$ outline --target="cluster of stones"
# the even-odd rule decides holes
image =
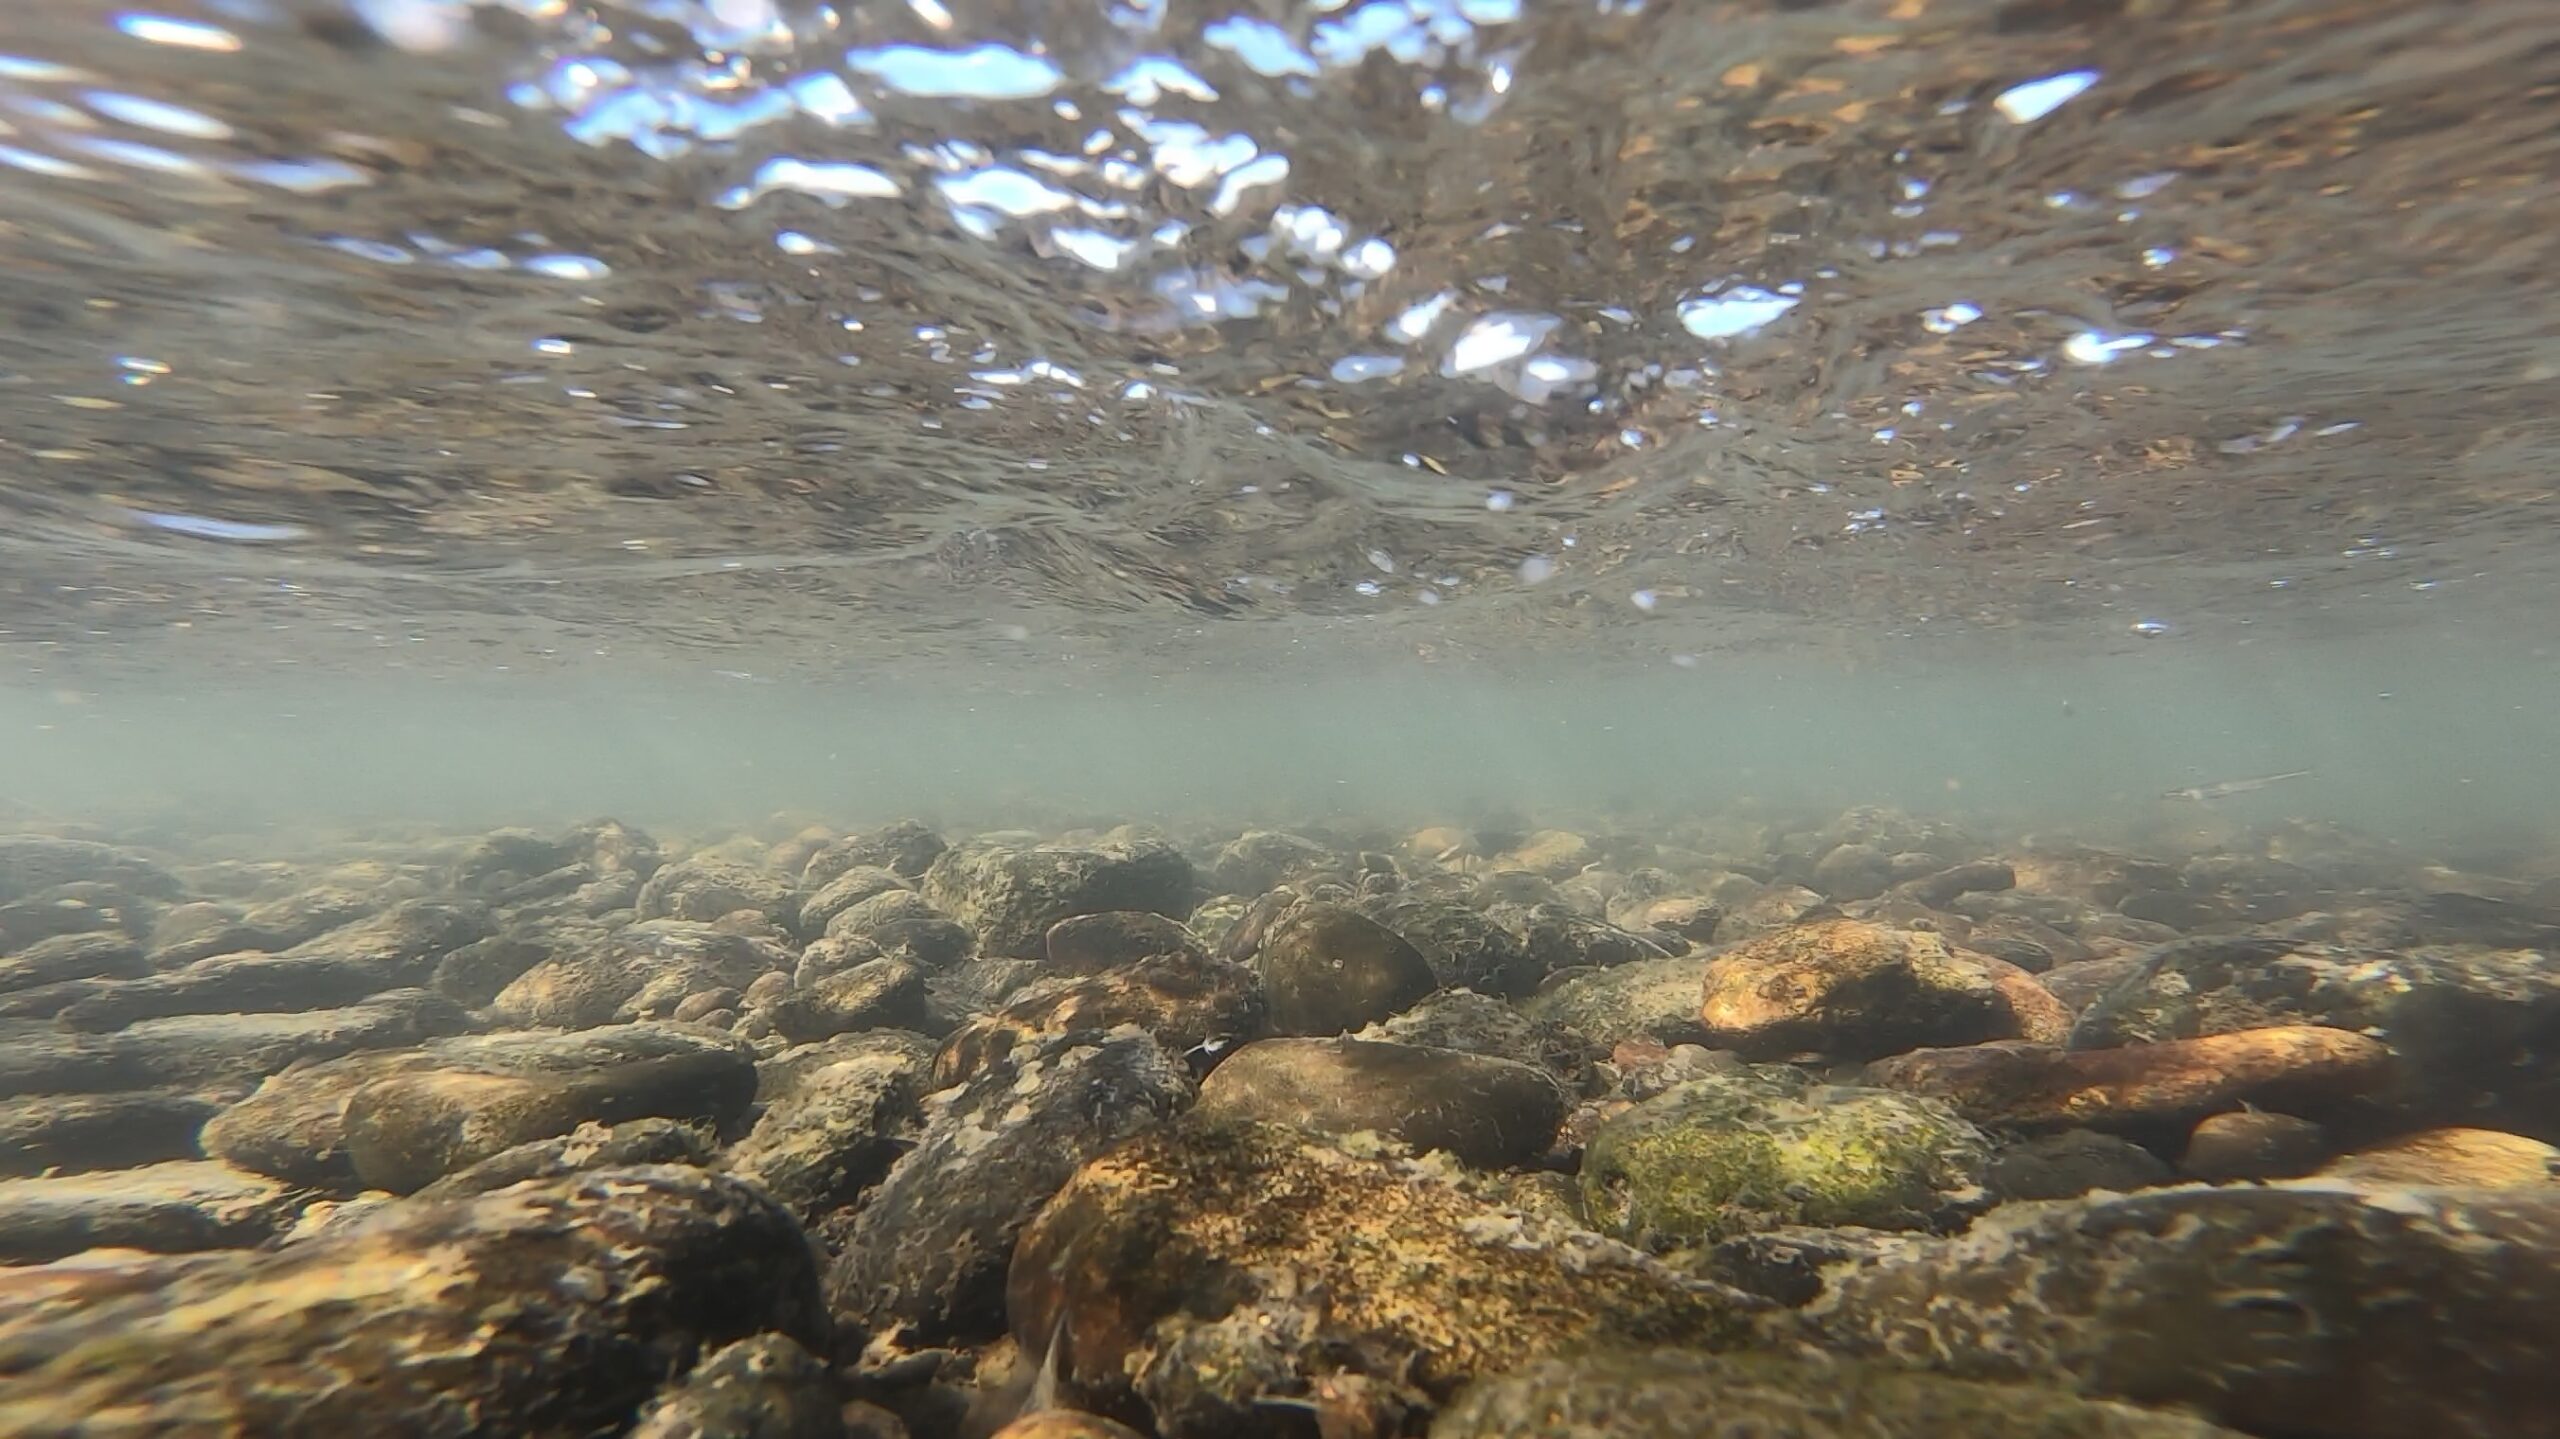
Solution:
[[[1949,827],[1864,809],[1800,829],[1706,821],[1660,834],[997,832],[949,839],[918,822],[666,844],[626,825],[349,841],[308,862],[43,834],[0,836],[0,1432],[734,1436],[770,1439],[1741,1436],[2529,1436],[2560,1432],[2560,1161],[2560,885],[2453,873],[2309,831],[2177,862],[2047,843],[1996,847]]]

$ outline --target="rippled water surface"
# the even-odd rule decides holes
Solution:
[[[0,16],[0,582],[7,639],[41,669],[146,659],[519,667],[604,652],[769,673],[916,655],[1244,654],[1260,638],[1421,659],[1614,652],[1679,665],[1736,645],[1877,643],[2018,626],[2085,651],[2222,634],[2368,631],[2481,597],[2548,597],[2560,250],[2560,10],[2538,3],[1873,0],[1849,5],[1409,0],[1243,7],[677,0],[218,0],[148,9],[48,0]]]

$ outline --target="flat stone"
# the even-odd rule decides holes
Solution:
[[[23,1033],[0,1041],[0,1096],[214,1086],[257,1081],[299,1060],[328,1058],[357,1051],[410,1045],[467,1027],[467,1016],[449,1000],[424,990],[392,990],[352,1006],[293,1014],[191,1015],[141,1021],[113,1034]]]
[[[122,1093],[25,1097],[0,1101],[0,1177],[123,1168],[162,1161],[200,1158],[198,1131],[221,1106],[199,1097],[158,1090]]]
[[[753,1053],[737,1040],[695,1027],[641,1024],[571,1032],[527,1032],[455,1037],[411,1050],[352,1056],[279,1074],[205,1127],[207,1150],[249,1169],[320,1189],[382,1188],[405,1193],[525,1142],[569,1134],[583,1124],[653,1117],[695,1121],[719,1130],[740,1122],[756,1091]]]
[[[734,1342],[705,1357],[680,1383],[649,1405],[626,1439],[846,1439],[847,1433],[833,1376],[826,1364],[786,1335],[764,1334]]]
[[[173,1254],[256,1245],[272,1237],[290,1223],[298,1202],[285,1185],[217,1162],[197,1160],[51,1177],[0,1179],[0,1263],[40,1263],[92,1248],[130,1249]],[[0,1432],[20,1433],[0,1421]]]
[[[1207,960],[1209,952],[1182,924],[1166,916],[1140,911],[1116,911],[1067,917],[1050,926],[1042,941],[1047,966],[1061,974],[1092,974],[1164,955]]]
[[[290,1436],[507,1434],[546,1439],[623,1432],[668,1376],[724,1344],[771,1332],[822,1353],[830,1341],[809,1243],[790,1216],[746,1183],[682,1166],[606,1169],[448,1203],[396,1203],[302,1241],[176,1277],[149,1291],[61,1307],[10,1330],[0,1346],[0,1432],[37,1439],[185,1432]]]
[[[2204,1115],[2249,1104],[2312,1115],[2380,1090],[2390,1081],[2394,1059],[2389,1046],[2361,1034],[2313,1026],[2279,1026],[2197,1039],[2103,1050],[2071,1051],[2020,1042],[1922,1050],[1875,1061],[1866,1067],[1867,1082],[1947,1100],[1979,1124],[2023,1130],[2083,1127],[2117,1132],[2146,1132],[2187,1126]]]
[[[2427,1130],[2363,1148],[2340,1157],[2318,1171],[2317,1179],[2373,1186],[2397,1185],[2494,1189],[2544,1189],[2560,1183],[2560,1148],[2528,1137],[2496,1131],[2456,1127]]]
[[[1700,1015],[1699,997],[1711,957],[1700,953],[1649,960],[1562,977],[1521,1002],[1522,1011],[1535,1019],[1549,1021],[1606,1049],[1631,1041],[1649,1041],[1666,1045],[1705,1042],[1708,1033]]]
[[[1838,1439],[2165,1439],[2242,1439],[2238,1433],[2196,1418],[2084,1398],[2050,1387],[1970,1382],[1884,1366],[1767,1355],[1712,1355],[1680,1350],[1649,1350],[1540,1361],[1473,1386],[1432,1424],[1429,1439]]]

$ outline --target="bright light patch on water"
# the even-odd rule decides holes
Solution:
[[[1983,313],[1978,307],[1966,302],[1957,302],[1947,306],[1923,311],[1922,322],[1924,329],[1935,334],[1948,334],[1981,318]]]
[[[243,162],[229,166],[229,173],[236,178],[301,194],[314,194],[369,183],[370,175],[354,166],[330,159],[303,159]]]
[[[1544,555],[1531,555],[1520,562],[1516,570],[1517,577],[1524,585],[1535,585],[1552,578],[1556,571],[1556,565],[1552,558]]]
[[[1063,81],[1063,73],[1048,60],[992,42],[956,51],[901,45],[853,51],[846,57],[849,66],[904,94],[933,98],[1024,99],[1048,95]]]
[[[122,123],[189,138],[216,140],[229,138],[235,133],[230,125],[213,117],[174,104],[113,91],[89,91],[81,97],[95,113]]]
[[[1338,383],[1355,384],[1396,375],[1404,369],[1406,363],[1401,357],[1377,355],[1349,355],[1336,360],[1330,368],[1330,377]]]
[[[2122,354],[2139,350],[2153,343],[2155,337],[2145,332],[2111,337],[2094,331],[2083,331],[2072,336],[2063,346],[2064,357],[2074,363],[2086,365],[2102,365],[2110,363]]]
[[[1315,60],[1279,27],[1259,18],[1239,15],[1206,26],[1201,37],[1209,47],[1231,54],[1250,69],[1268,78],[1295,76],[1312,77],[1321,71]]]
[[[521,268],[529,273],[548,278],[589,281],[602,279],[611,274],[610,267],[601,260],[590,256],[571,254],[547,254],[529,257],[521,262]]]
[[[1212,86],[1178,61],[1164,55],[1146,55],[1133,61],[1104,83],[1104,90],[1141,107],[1153,107],[1167,94],[1176,94],[1205,103],[1218,101],[1219,94]]]
[[[203,22],[143,13],[129,13],[117,16],[116,26],[124,35],[150,43],[181,48],[223,53],[235,52],[243,47],[240,38],[228,30]]]
[[[1703,339],[1729,338],[1746,335],[1772,322],[1799,303],[1799,299],[1749,286],[1738,286],[1717,295],[1698,297],[1681,303],[1678,309],[1679,322],[1689,333]]]
[[[133,168],[168,174],[199,175],[208,173],[202,164],[190,157],[157,147],[133,142],[88,136],[65,137],[64,144],[96,158]]]
[[[2099,71],[2079,70],[2054,75],[2015,86],[1994,98],[1994,107],[2012,123],[2023,125],[2041,119],[2093,86],[2100,79]]]
[[[834,207],[859,198],[894,198],[904,191],[897,179],[870,167],[848,162],[812,163],[790,157],[778,157],[761,164],[749,185],[726,193],[720,201],[723,208],[738,209],[776,190],[803,194]]]
[[[1074,207],[1076,197],[1018,170],[1000,167],[993,167],[935,180],[936,188],[954,205],[991,209],[1016,217],[1056,212]]]
[[[154,528],[199,538],[251,543],[289,540],[302,537],[307,531],[298,525],[239,522],[191,514],[149,511],[127,511],[135,519]]]
[[[1518,312],[1498,312],[1482,317],[1462,332],[1450,351],[1442,372],[1453,376],[1487,369],[1529,355],[1561,321],[1553,315]]]
[[[1219,217],[1232,216],[1245,202],[1246,197],[1252,190],[1276,185],[1286,180],[1290,172],[1290,163],[1284,155],[1262,155],[1236,168],[1224,176],[1208,208]]]
[[[1454,291],[1443,291],[1428,299],[1407,308],[1385,326],[1383,331],[1389,338],[1408,344],[1416,342],[1437,325],[1456,296]]]
[[[37,83],[58,83],[89,79],[87,73],[55,62],[11,54],[0,54],[0,80]]]
[[[28,173],[64,179],[90,179],[95,177],[94,172],[71,161],[12,146],[0,145],[0,163]]]
[[[801,112],[830,125],[841,126],[868,122],[872,116],[841,77],[829,72],[813,72],[796,78],[787,84],[787,91]]]
[[[1095,270],[1109,272],[1120,269],[1140,243],[1087,227],[1060,227],[1049,232],[1049,241],[1058,251]]]

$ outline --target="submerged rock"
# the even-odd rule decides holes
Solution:
[[[419,1201],[460,1198],[494,1191],[531,1180],[553,1180],[591,1169],[672,1164],[709,1167],[717,1151],[716,1142],[705,1125],[661,1118],[649,1118],[608,1125],[588,1121],[566,1135],[524,1142],[453,1172],[416,1191]]]
[[[251,1246],[268,1240],[289,1225],[299,1203],[290,1190],[272,1180],[213,1161],[176,1161],[123,1170],[86,1172],[65,1176],[0,1180],[0,1263],[40,1263],[92,1248],[132,1249],[171,1254]],[[19,1433],[0,1421],[0,1433]],[[0,1374],[5,1374],[5,1355],[0,1355]]]
[[[1361,900],[1355,908],[1407,941],[1421,953],[1441,988],[1470,990],[1514,998],[1529,993],[1548,970],[1533,960],[1522,938],[1479,909],[1455,901],[1401,893]]]
[[[1994,1210],[1962,1237],[1918,1244],[1901,1254],[1843,1275],[1804,1312],[1814,1341],[1838,1352],[1910,1362],[1971,1379],[2068,1383],[2087,1393],[2194,1409],[2252,1433],[2371,1439],[2460,1434],[2468,1439],[2533,1439],[2560,1431],[2560,1372],[2547,1359],[2560,1325],[2560,1190],[2488,1191],[2266,1187],[2185,1187]]]
[[[735,1040],[692,1027],[633,1025],[573,1032],[529,1032],[457,1037],[412,1050],[352,1056],[279,1074],[205,1127],[207,1150],[253,1171],[326,1189],[381,1188],[405,1193],[525,1142],[569,1134],[583,1124],[653,1117],[699,1122],[716,1130],[736,1124],[755,1095],[756,1073],[752,1052]]]
[[[13,901],[36,892],[79,881],[106,884],[149,898],[175,898],[183,889],[178,877],[154,861],[112,846],[91,841],[30,834],[0,835],[0,902]]]
[[[1299,1408],[1325,1402],[1318,1385],[1335,1384],[1342,1403],[1385,1415],[1425,1412],[1471,1376],[1575,1344],[1639,1339],[1721,1346],[1741,1341],[1758,1301],[1679,1274],[1599,1236],[1487,1206],[1412,1162],[1364,1156],[1287,1127],[1211,1123],[1196,1117],[1146,1135],[1086,1165],[1024,1232],[1007,1288],[1015,1337],[1029,1347],[1059,1337],[1061,1393],[1073,1403],[1181,1439],[1304,1434]]]
[[[1146,960],[1166,956],[1207,960],[1209,950],[1177,920],[1142,911],[1115,911],[1069,917],[1050,926],[1043,939],[1044,956],[1049,969],[1064,975],[1093,974]]]
[[[884,1177],[921,1125],[920,1105],[931,1063],[931,1047],[921,1036],[891,1030],[842,1037],[823,1047],[813,1063],[797,1066],[786,1091],[770,1099],[752,1131],[728,1152],[727,1163],[732,1170],[759,1183],[796,1214],[808,1220],[850,1204]]]
[[[1538,1362],[1471,1387],[1431,1425],[1430,1439],[1840,1439],[2239,1439],[2237,1432],[2188,1416],[2093,1400],[2045,1387],[1971,1382],[1875,1365],[1767,1355],[1712,1355],[1680,1350],[1641,1350]]]
[[[467,1028],[468,1018],[452,1001],[424,990],[392,990],[351,1006],[292,1014],[190,1015],[137,1022],[114,1034],[29,1033],[0,1042],[0,1096],[214,1086],[255,1081],[300,1060],[322,1059],[359,1051],[410,1045]]]
[[[1700,1016],[1699,996],[1711,958],[1704,953],[1635,962],[1613,968],[1555,977],[1536,994],[1522,1001],[1522,1011],[1534,1018],[1549,1021],[1606,1049],[1635,1040],[1671,1045],[1706,1041],[1708,1031]]]
[[[2546,1189],[2560,1184],[2560,1148],[2522,1135],[2468,1128],[2438,1128],[2400,1137],[2343,1156],[2319,1170],[2317,1178],[2376,1187],[2394,1185],[2496,1189]]]
[[[1832,920],[1790,928],[1742,942],[1716,957],[1706,968],[1701,1016],[1709,1043],[1757,1059],[1781,1059],[1813,1053],[1848,1060],[1870,1059],[1930,1045],[1957,1045],[2025,1036],[2034,1022],[2067,1026],[2069,1016],[2056,1005],[2048,1015],[2032,1003],[2043,991],[2015,967],[1953,947],[1942,936],[1850,920]]]
[[[2006,1147],[1994,1156],[1985,1183],[2000,1202],[2069,1199],[2100,1190],[2126,1192],[2173,1183],[2176,1176],[2168,1164],[2146,1149],[2114,1135],[2076,1129],[2031,1137]]]
[[[808,984],[783,991],[770,1001],[752,1007],[784,1041],[795,1044],[820,1041],[836,1035],[868,1030],[933,1030],[942,1027],[934,1019],[923,968],[908,959],[882,957],[815,978]]]
[[[160,1161],[199,1158],[198,1131],[221,1106],[199,1097],[160,1090],[125,1093],[27,1097],[0,1101],[0,1177],[119,1168]]]
[[[1256,959],[1263,981],[1272,1027],[1281,1034],[1315,1036],[1338,1035],[1389,1016],[1434,992],[1438,981],[1420,951],[1389,929],[1353,909],[1338,904],[1311,902],[1297,905],[1276,919],[1262,936]]]
[[[1533,1019],[1511,1004],[1466,989],[1442,990],[1402,1012],[1362,1028],[1352,1038],[1463,1051],[1545,1068],[1571,1082],[1586,1074],[1591,1048],[1552,1022]]]
[[[1247,966],[1173,953],[1097,973],[1036,981],[1008,997],[1000,1008],[963,1024],[947,1038],[935,1061],[934,1078],[938,1087],[964,1082],[1013,1049],[1044,1035],[1136,1025],[1179,1053],[1216,1038],[1238,1043],[1257,1038],[1269,1027],[1260,978]]]
[[[2078,1052],[2020,1042],[1922,1050],[1875,1061],[1865,1071],[1870,1083],[1947,1100],[1979,1124],[2025,1130],[2083,1127],[2122,1132],[2153,1132],[2247,1103],[2309,1113],[2330,1110],[2385,1086],[2394,1061],[2389,1047],[2364,1035],[2314,1026],[2279,1026],[2199,1039]]]
[[[791,970],[795,957],[780,944],[720,930],[707,924],[676,920],[637,923],[571,946],[532,966],[502,988],[489,1007],[498,1018],[525,1027],[585,1028],[668,1016],[689,995],[723,988],[743,990],[766,973]]]
[[[123,934],[85,933],[54,936],[25,946],[0,961],[0,995],[74,980],[138,977],[151,971],[140,946]]]
[[[1197,1108],[1204,1117],[1267,1121],[1328,1134],[1376,1131],[1419,1151],[1444,1150],[1464,1164],[1488,1168],[1526,1163],[1547,1149],[1569,1106],[1569,1096],[1545,1070],[1527,1064],[1447,1049],[1343,1038],[1273,1038],[1245,1045],[1226,1058],[1201,1084]]]
[[[1190,1105],[1193,1081],[1179,1058],[1150,1036],[1130,1027],[1107,1032],[1080,1031],[1017,1049],[938,1102],[915,1146],[897,1161],[861,1210],[829,1279],[829,1299],[841,1318],[875,1333],[896,1332],[919,1343],[985,1339],[1001,1331],[1005,1266],[1024,1225],[1084,1161]]]
[[[628,1426],[661,1383],[716,1347],[769,1331],[821,1350],[828,1338],[811,1247],[789,1216],[747,1184],[687,1167],[641,1167],[597,1171],[454,1202],[395,1204],[309,1239],[210,1268],[181,1272],[158,1289],[69,1306],[12,1328],[0,1343],[0,1433],[41,1436],[198,1432],[272,1435],[287,1439],[499,1433],[537,1439],[575,1439]]]
[[[669,919],[707,923],[739,911],[750,911],[778,923],[790,919],[798,902],[798,889],[789,879],[755,866],[698,854],[660,867],[641,888],[636,906],[640,919]]]
[[[847,870],[862,866],[880,867],[910,880],[922,876],[948,846],[940,835],[918,820],[906,819],[857,835],[836,839],[821,846],[805,860],[801,873],[801,885],[814,891]]]
[[[2333,1150],[2327,1131],[2314,1122],[2289,1115],[2251,1109],[2211,1115],[2196,1124],[2178,1161],[2179,1172],[2192,1179],[2210,1182],[2259,1181],[2303,1176],[2318,1168]]]
[[[1173,847],[1153,840],[1135,840],[1102,850],[1046,846],[1022,848],[986,843],[963,844],[939,855],[921,879],[922,893],[934,906],[974,929],[983,953],[1031,960],[1043,957],[1045,933],[1055,922],[1078,915],[1125,910],[1150,912],[1178,919],[1189,913],[1196,881],[1190,863]]]
[[[1746,1231],[1788,1225],[1849,1225],[1881,1229],[1923,1229],[1945,1226],[1988,1202],[1982,1183],[1991,1152],[1986,1138],[1944,1104],[1886,1091],[1813,1084],[1794,1071],[1764,1067],[1684,1082],[1605,1121],[1586,1143],[1581,1178],[1584,1210],[1598,1230],[1658,1250],[1700,1244]]]
[[[786,1334],[768,1333],[733,1342],[702,1359],[680,1383],[651,1404],[627,1439],[847,1439],[835,1383],[827,1365]]]

